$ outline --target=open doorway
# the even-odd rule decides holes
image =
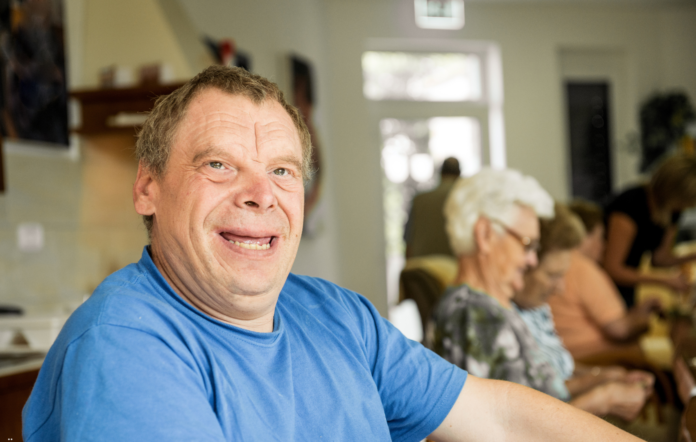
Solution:
[[[593,82],[565,82],[567,122],[570,152],[571,185],[573,198],[581,198],[601,204],[612,191],[611,137],[609,100],[610,94],[610,86],[608,82]]]
[[[383,187],[382,193],[387,272],[387,297],[390,310],[399,302],[399,275],[405,264],[404,229],[413,197],[417,194],[433,189],[438,185],[440,168],[444,159],[452,157],[459,159],[463,176],[475,174],[482,166],[505,167],[505,143],[502,109],[502,71],[498,46],[490,42],[435,41],[431,42],[413,41],[376,40],[369,43],[370,49],[363,54],[363,93],[370,102],[369,108],[374,125],[379,128]]]

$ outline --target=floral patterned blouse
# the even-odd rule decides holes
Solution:
[[[435,311],[433,320],[431,348],[442,357],[478,377],[505,380],[524,385],[566,401],[570,398],[563,378],[555,370],[540,350],[526,324],[514,310],[505,308],[494,298],[472,289],[466,285],[448,289]]]

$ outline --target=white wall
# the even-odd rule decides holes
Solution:
[[[80,13],[84,19],[82,31],[82,86],[94,87],[98,85],[98,73],[101,68],[114,64],[136,70],[140,65],[155,63],[166,63],[171,66],[175,79],[184,80],[195,74],[175,38],[171,27],[156,0],[81,0],[83,10],[74,14]]]
[[[687,92],[692,101],[696,101],[696,56],[694,56],[694,49],[696,42],[696,28],[694,24],[696,15],[696,7],[689,7],[684,6],[665,9],[658,15],[660,50],[659,58],[653,62],[663,66],[660,82],[660,87],[668,89],[682,89]]]

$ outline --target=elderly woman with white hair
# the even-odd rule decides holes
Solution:
[[[637,397],[627,396],[618,388],[597,388],[595,384],[582,383],[587,388],[573,388],[575,395],[572,399],[564,375],[540,348],[527,325],[513,306],[513,297],[524,289],[526,272],[537,266],[537,253],[540,243],[540,218],[549,219],[554,217],[554,202],[535,180],[516,171],[483,169],[479,174],[458,182],[453,188],[445,205],[448,232],[453,250],[458,257],[458,286],[447,291],[435,311],[431,345],[435,352],[474,375],[485,378],[506,380],[527,386],[548,394],[594,414],[611,413],[630,420],[641,410],[647,392],[640,388],[636,390]],[[602,381],[614,381],[611,377]]]
[[[528,386],[563,400],[569,399],[563,380],[544,358],[524,322],[512,308],[512,296],[523,287],[526,269],[537,265],[536,252],[539,246],[539,217],[554,217],[554,201],[535,179],[510,169],[504,170],[484,169],[475,176],[459,181],[453,188],[445,205],[447,228],[452,248],[458,259],[458,275],[455,282],[459,286],[446,292],[435,311],[435,326],[432,345],[435,352],[478,377],[507,380]]]

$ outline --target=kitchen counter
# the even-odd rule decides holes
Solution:
[[[41,367],[45,356],[44,352],[33,351],[23,348],[10,347],[9,349],[0,350],[0,377],[8,376],[14,374],[37,369]]]

